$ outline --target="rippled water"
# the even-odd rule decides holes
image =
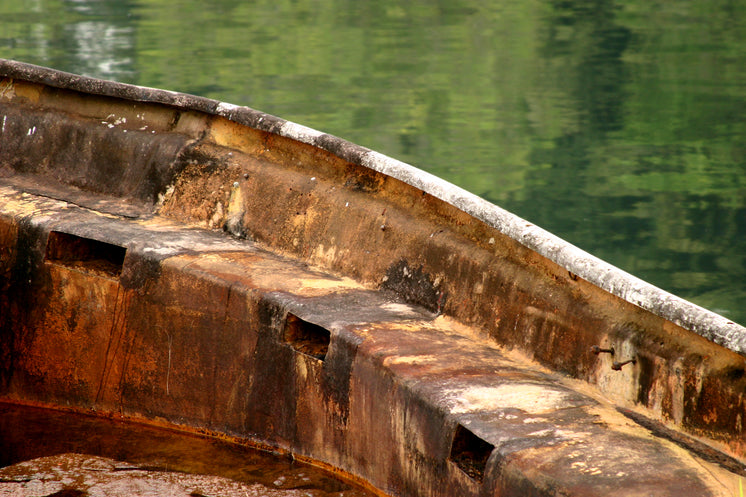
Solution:
[[[252,107],[346,138],[433,172],[536,223],[588,251],[655,284],[746,324],[746,71],[746,4],[724,0],[677,2],[626,0],[528,0],[524,2],[460,0],[398,2],[394,1],[186,0],[5,0],[0,7],[0,56],[100,77],[198,94]]]

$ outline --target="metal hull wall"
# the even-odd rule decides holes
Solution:
[[[270,116],[194,97],[104,83],[41,71],[32,82],[17,79],[34,68],[9,64],[15,72],[0,83],[2,129],[0,211],[1,396],[6,399],[114,413],[232,436],[284,449],[362,478],[391,495],[551,495],[562,490],[574,495],[601,495],[622,487],[630,495],[718,495],[722,488],[701,470],[701,458],[719,463],[729,475],[743,473],[744,362],[737,335],[730,350],[701,336],[723,340],[740,329],[735,325],[706,327],[701,318],[691,330],[665,313],[656,314],[589,280],[621,277],[600,267],[592,279],[545,256],[505,228],[443,199],[425,174],[413,180],[370,166],[374,153]],[[592,347],[614,348],[614,356],[590,353]],[[84,84],[100,86],[90,94],[80,92]],[[634,358],[617,371],[612,364]],[[56,87],[39,83],[56,77]],[[650,419],[644,427],[629,420]]]

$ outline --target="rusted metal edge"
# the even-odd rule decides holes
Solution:
[[[327,151],[349,162],[366,167],[410,185],[454,206],[477,219],[491,226],[525,246],[587,281],[612,294],[746,357],[746,328],[722,316],[663,290],[632,275],[596,257],[553,234],[453,184],[408,164],[332,135],[243,106],[239,106],[207,98],[177,92],[91,78],[12,60],[0,59],[0,76],[44,84],[52,87],[142,102],[156,103],[183,109],[194,110],[223,117],[237,123],[292,139]]]

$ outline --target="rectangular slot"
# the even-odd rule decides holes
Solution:
[[[487,461],[495,447],[474,434],[469,430],[459,424],[454,435],[451,451],[449,459],[453,462],[465,473],[470,477],[478,482],[482,482]]]
[[[283,339],[287,343],[291,345],[296,351],[323,361],[328,351],[330,340],[330,331],[321,326],[315,324],[304,320],[289,312],[286,321]]]
[[[45,260],[51,263],[57,264],[102,276],[118,278],[121,273],[126,252],[126,248],[111,244],[62,232],[52,231],[49,235],[46,249]]]

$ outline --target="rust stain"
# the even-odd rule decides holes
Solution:
[[[0,191],[0,359],[0,397],[15,401],[90,409],[254,440],[367,480],[371,486],[391,495],[539,495],[553,492],[577,495],[727,495],[740,469],[728,471],[617,413],[616,407],[629,409],[738,460],[746,457],[746,437],[743,426],[746,359],[605,292],[454,207],[399,181],[313,146],[198,111],[139,101],[134,107],[110,97],[87,98],[80,93],[9,80],[0,89],[6,124]],[[74,240],[59,250],[77,251],[77,259],[47,248],[56,238]],[[78,134],[93,143],[82,148],[59,140]],[[31,119],[35,122],[34,147],[28,148]],[[613,364],[635,358],[618,371]],[[615,353],[593,354],[595,346]]]

